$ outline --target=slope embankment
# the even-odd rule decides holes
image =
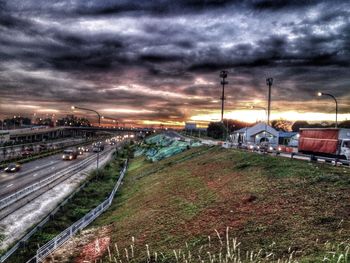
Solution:
[[[350,169],[261,155],[216,147],[196,147],[161,161],[153,163],[140,156],[132,160],[124,183],[111,208],[96,221],[91,228],[70,242],[54,255],[56,262],[88,262],[99,259],[103,262],[183,262],[202,262],[220,262],[219,258],[231,257],[233,262],[234,257],[240,257],[243,262],[254,262],[249,258],[268,258],[259,262],[277,262],[278,258],[286,259],[290,257],[301,262],[320,262],[326,257],[335,262],[347,262],[346,252],[349,248],[350,224],[349,220],[350,208]],[[252,254],[245,260],[247,252]]]

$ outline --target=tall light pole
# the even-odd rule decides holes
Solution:
[[[96,111],[91,109],[75,106],[71,106],[72,111],[73,110],[78,109],[82,110],[89,111],[96,113],[98,117],[98,125],[100,126],[101,119],[101,115]]]
[[[271,87],[273,83],[273,78],[270,77],[266,79],[266,83],[268,86],[269,87],[268,92],[268,107],[267,122],[268,126],[270,123],[270,119],[271,103]]]
[[[324,96],[328,96],[332,98],[333,98],[333,99],[335,102],[336,109],[335,107],[336,112],[334,113],[336,113],[335,120],[335,128],[339,127],[338,126],[338,116],[337,118],[338,112],[338,104],[337,100],[334,95],[328,93],[318,92],[317,94],[319,97]]]
[[[224,93],[225,95],[224,88],[225,90],[225,85],[228,84],[228,80],[227,82],[226,80],[228,73],[228,72],[224,70],[220,72],[220,77],[222,78],[221,82],[222,88],[222,94],[221,99],[222,103],[221,108],[221,122],[223,122],[224,112],[224,102],[225,98]]]

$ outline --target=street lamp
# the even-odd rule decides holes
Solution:
[[[98,117],[98,124],[100,127],[101,115],[96,111],[91,109],[75,106],[71,106],[72,111],[73,110],[78,109],[82,110],[89,111],[96,113]]]
[[[15,129],[16,121],[16,116],[14,116],[14,119],[13,124],[14,124],[13,128]]]
[[[328,93],[318,92],[317,94],[319,97],[324,96],[328,96],[332,98],[335,102],[336,109],[335,128],[339,127],[338,126],[338,122],[337,118],[338,120],[337,114],[338,116],[338,104],[337,99],[333,95]]]
[[[271,123],[270,122],[270,118],[271,102],[271,87],[273,83],[273,78],[270,77],[266,79],[266,84],[267,84],[269,88],[268,93],[268,108],[267,112],[268,110],[267,119],[267,124]]]
[[[228,74],[228,72],[224,70],[220,72],[220,78],[222,78],[221,84],[222,86],[222,94],[221,99],[222,103],[221,108],[221,120],[223,123],[224,107],[224,99],[225,101],[224,92],[225,84],[228,84],[228,81],[224,80],[227,78]]]

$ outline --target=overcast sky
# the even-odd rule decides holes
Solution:
[[[350,111],[350,1],[327,1],[257,0],[243,1],[208,0],[204,1],[190,0],[128,1],[80,0],[51,1],[43,0],[10,0],[0,2],[0,109],[2,115],[45,113],[67,114],[71,105],[93,108],[108,116],[126,119],[135,119],[149,123],[156,121],[180,122],[191,119],[216,119],[220,112],[220,98],[219,72],[224,69],[229,70],[226,107],[230,117],[243,118],[238,113],[251,105],[266,106],[267,88],[265,79],[270,76],[274,78],[273,93],[273,114],[299,111],[307,116],[320,113],[329,114],[334,112],[334,105],[328,97],[316,98],[316,91],[330,92],[339,99],[341,113],[345,119]]]

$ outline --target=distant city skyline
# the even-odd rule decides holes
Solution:
[[[25,116],[36,114],[55,114],[60,117],[69,114],[88,117],[92,122],[95,116],[79,111],[73,112],[70,107],[74,104],[95,109],[101,113],[123,121],[147,125],[182,125],[187,121],[207,122],[220,120],[220,100],[221,90],[219,74],[221,70],[228,70],[228,83],[226,89],[225,117],[248,122],[263,121],[266,113],[259,109],[248,109],[253,105],[267,108],[267,94],[266,77],[273,77],[271,119],[321,121],[334,121],[335,105],[329,97],[317,97],[317,92],[328,92],[337,97],[339,104],[339,122],[350,118],[350,1],[287,1],[255,0],[244,1],[230,0],[186,1],[71,1],[65,0],[53,3],[42,0],[28,1],[13,0],[0,2],[0,118],[21,114]]]

